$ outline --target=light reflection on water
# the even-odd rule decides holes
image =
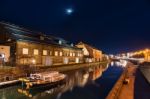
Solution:
[[[123,69],[121,66],[119,67],[114,63],[113,65],[111,62],[111,65],[105,65],[95,66],[88,68],[81,69],[79,70],[75,70],[66,72],[64,73],[68,75],[67,81],[64,83],[58,86],[52,87],[54,88],[48,87],[46,87],[42,89],[26,90],[20,88],[22,87],[18,86],[13,86],[8,88],[0,89],[0,99],[78,99],[76,98],[81,99],[85,98],[90,99],[99,99],[100,97],[103,99],[112,87],[114,84],[116,80],[117,80]]]
[[[118,66],[126,67],[126,66],[128,62],[125,60],[122,60],[118,61],[113,61],[109,64],[112,66],[115,66],[113,65]]]

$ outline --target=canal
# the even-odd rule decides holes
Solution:
[[[123,64],[119,62],[112,62],[111,64],[95,66],[88,68],[87,68],[76,70],[65,72],[64,73],[68,75],[67,81],[64,83],[60,85],[54,87],[48,86],[44,87],[41,89],[36,89],[28,90],[22,89],[20,85],[18,85],[1,89],[0,90],[0,99],[105,99],[105,98],[117,80],[120,76],[125,66],[124,62]]]

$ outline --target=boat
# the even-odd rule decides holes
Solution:
[[[30,74],[30,76],[25,78],[19,78],[19,81],[22,82],[22,86],[26,86],[26,90],[27,89],[35,87],[39,87],[47,85],[49,86],[53,86],[58,85],[63,82],[65,81],[67,75],[60,73],[57,71],[52,71],[48,72],[44,72],[38,73]]]
[[[61,91],[61,89],[62,91],[65,86],[65,82],[60,84],[58,85],[60,86],[47,86],[41,87],[37,89],[35,88],[31,88],[30,90],[26,89],[18,88],[18,92],[22,94],[26,95],[26,96],[31,98],[32,96],[32,98],[38,94],[38,93],[42,93],[53,94]]]

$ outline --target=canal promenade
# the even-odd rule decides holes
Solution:
[[[110,92],[108,96],[107,95],[107,99],[150,99],[150,86],[148,82],[145,78],[145,77],[140,70],[141,69],[137,66],[130,63],[127,67],[123,74],[122,74],[120,78],[116,83],[112,90]]]
[[[119,79],[118,80],[115,84],[114,86],[109,93],[106,98],[107,99],[120,99],[118,98],[119,96],[123,86],[123,82],[125,79],[127,74],[128,68],[130,64],[128,63],[126,66],[126,67],[123,72]]]
[[[135,76],[137,69],[137,67],[135,65],[131,64],[130,64],[127,69],[127,71],[125,79],[128,79],[129,81],[129,83],[123,84],[121,90],[120,89],[120,94],[118,95],[118,99],[135,99],[134,96],[134,88],[135,78],[136,74]]]

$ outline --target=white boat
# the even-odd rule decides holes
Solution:
[[[30,74],[30,77],[26,78],[22,78],[18,79],[23,83],[21,84],[25,84],[27,87],[27,89],[32,87],[36,87],[34,86],[38,87],[42,85],[42,86],[47,85],[56,85],[60,83],[65,80],[66,76],[65,74],[60,73],[56,71],[49,71],[51,72],[46,72],[38,73]]]

